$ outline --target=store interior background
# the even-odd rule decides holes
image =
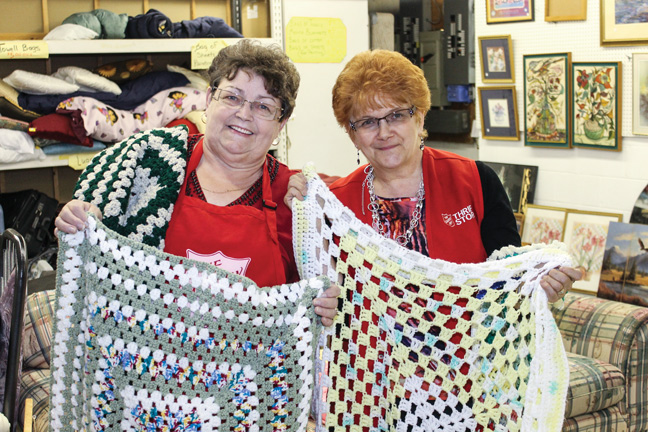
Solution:
[[[479,113],[477,109],[472,140],[465,144],[430,138],[428,145],[486,161],[539,166],[534,204],[592,211],[622,213],[624,222],[628,222],[636,199],[648,182],[648,137],[632,135],[632,54],[648,52],[648,46],[602,47],[600,43],[600,0],[588,0],[587,19],[583,21],[544,22],[545,0],[534,0],[534,21],[487,25],[485,0],[474,0],[474,46],[479,36],[498,35],[512,35],[515,80],[521,141],[484,140],[481,136]],[[623,75],[622,150],[618,152],[581,148],[564,149],[528,147],[523,142],[523,81],[522,56],[526,54],[560,53],[571,52],[572,62],[601,61],[621,61]],[[286,158],[290,167],[299,168],[309,161],[315,162],[318,171],[333,175],[346,175],[357,166],[355,149],[345,133],[336,123],[331,108],[331,87],[346,62],[355,54],[370,47],[369,0],[282,0],[283,27],[294,17],[340,18],[346,28],[346,55],[341,63],[296,63],[302,78],[296,109],[287,129],[289,140]],[[41,0],[23,0],[18,2],[4,1],[0,5],[0,27],[3,33],[23,33],[38,32],[42,24]],[[96,6],[116,12],[134,15],[141,13],[141,0],[48,0],[51,28],[74,12],[93,10]],[[268,30],[262,25],[266,17],[262,13],[252,20],[246,19],[246,6],[257,4],[261,6],[270,0],[243,1],[243,31],[247,37],[259,37]],[[186,2],[178,0],[150,0],[148,5],[165,13],[173,20],[188,19]],[[197,15],[225,16],[226,1],[195,0]],[[475,95],[477,87],[493,85],[482,83],[478,52],[476,52]],[[443,0],[420,0],[432,2],[442,5]]]

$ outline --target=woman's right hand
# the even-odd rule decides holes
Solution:
[[[292,209],[292,199],[296,198],[301,201],[303,200],[306,195],[308,190],[306,177],[301,173],[296,173],[290,177],[286,194],[284,198],[284,203],[288,208]]]
[[[74,234],[81,230],[85,229],[87,218],[87,212],[90,211],[100,220],[102,219],[102,214],[98,207],[90,203],[75,199],[70,201],[63,207],[55,221],[55,226],[57,230],[70,234]]]

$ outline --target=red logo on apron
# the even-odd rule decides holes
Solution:
[[[210,254],[202,254],[195,252],[190,249],[187,249],[187,258],[202,262],[210,263],[224,270],[244,276],[251,261],[251,258],[235,258],[227,256],[220,251]]]
[[[451,214],[447,214],[443,213],[442,216],[444,223],[446,223],[448,226],[453,227],[455,226],[455,223],[453,219]]]

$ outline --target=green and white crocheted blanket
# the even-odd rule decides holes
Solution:
[[[294,247],[301,276],[326,275],[342,287],[342,311],[336,318],[333,332],[324,332],[319,344],[325,356],[317,364],[320,388],[328,387],[327,398],[317,405],[317,419],[325,418],[325,426],[318,425],[318,430],[377,432],[382,431],[524,431],[553,432],[562,429],[569,370],[561,336],[549,309],[546,295],[539,285],[541,278],[553,268],[572,263],[562,244],[507,249],[497,252],[487,262],[478,264],[457,264],[428,258],[384,238],[362,222],[330,192],[310,165],[303,171],[308,179],[308,193],[304,202],[293,202]]]
[[[121,236],[89,216],[89,228],[74,235],[61,234],[58,262],[56,312],[52,353],[51,431],[305,431],[313,392],[314,349],[321,327],[311,302],[329,286],[327,278],[315,278],[297,283],[266,288],[257,287],[251,280],[204,263],[169,255]]]

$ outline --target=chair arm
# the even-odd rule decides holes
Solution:
[[[648,308],[570,292],[565,299],[565,307],[561,310],[554,308],[553,313],[562,334],[565,349],[569,352],[596,359],[613,365],[620,369],[626,379],[626,395],[623,403],[628,414],[629,430],[644,431],[648,426]]]

